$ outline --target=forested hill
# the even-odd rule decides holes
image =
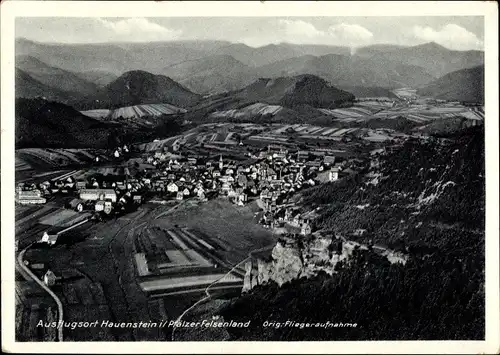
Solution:
[[[464,69],[453,72],[433,81],[424,87],[418,90],[419,95],[429,96],[446,100],[454,100],[477,103],[484,103],[484,66],[479,66],[477,67]]]
[[[295,280],[280,287],[273,283],[253,288],[250,292],[222,307],[219,312],[224,318],[236,321],[252,319],[252,328],[231,331],[231,340],[443,340],[484,339],[484,216],[485,212],[484,157],[484,133],[482,127],[473,127],[456,135],[441,139],[411,140],[377,157],[356,176],[306,191],[304,203],[312,208],[321,207],[321,216],[315,223],[325,234],[338,235],[372,245],[382,245],[410,254],[407,264],[392,264],[369,250],[355,250],[354,256],[341,266],[333,276],[321,274],[313,278]],[[262,328],[262,322],[270,319],[283,322],[290,319],[306,322],[328,321],[358,323],[357,328]],[[363,237],[356,237],[352,232],[364,229]]]

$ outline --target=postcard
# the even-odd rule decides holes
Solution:
[[[499,352],[498,102],[498,26],[496,2],[171,2],[9,1],[2,3],[2,107],[2,343],[6,352],[131,353],[493,353]]]

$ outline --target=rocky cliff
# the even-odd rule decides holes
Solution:
[[[265,285],[272,280],[280,286],[295,279],[313,277],[322,271],[330,275],[336,272],[336,265],[341,261],[349,259],[355,249],[369,250],[387,258],[390,263],[398,263],[405,264],[409,257],[403,253],[394,251],[378,246],[368,246],[340,237],[336,237],[329,235],[314,234],[306,239],[301,236],[288,235],[278,241],[272,252],[270,259],[252,259],[247,262],[243,291],[246,292],[258,285]]]

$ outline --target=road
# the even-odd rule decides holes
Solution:
[[[56,294],[47,286],[35,275],[33,273],[24,263],[24,255],[27,250],[32,245],[30,245],[24,249],[18,254],[17,261],[22,270],[34,281],[52,297],[57,305],[58,309],[58,325],[60,325],[58,328],[58,341],[62,343],[63,339],[63,307],[62,303]]]
[[[246,262],[253,257],[253,254],[264,251],[264,250],[268,250],[274,247],[274,244],[268,246],[250,251],[247,257],[232,267],[226,274],[209,285],[205,288],[204,293],[205,291],[205,296],[188,308],[177,318],[175,322],[180,322],[185,315],[190,311],[200,304],[201,304],[207,301],[211,298],[209,291],[212,287],[214,285],[220,281],[233,272],[241,265]],[[176,327],[173,327],[171,340],[174,341]]]

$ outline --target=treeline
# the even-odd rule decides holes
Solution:
[[[334,276],[322,274],[312,279],[299,279],[286,284],[280,288],[274,283],[254,288],[251,292],[225,305],[219,312],[226,319],[237,321],[251,320],[251,326],[246,329],[230,329],[231,340],[255,341],[260,340],[285,341],[324,340],[473,340],[484,339],[484,280],[482,274],[483,265],[479,256],[476,261],[471,257],[462,262],[445,255],[434,255],[426,259],[412,259],[406,265],[390,264],[387,260],[367,251],[356,250],[350,264],[344,264]],[[285,323],[288,319],[300,322],[329,322],[357,323],[357,328],[263,328],[262,323],[272,320]]]

